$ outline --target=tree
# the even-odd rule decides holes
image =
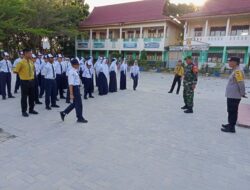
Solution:
[[[199,10],[199,7],[195,6],[193,3],[187,4],[176,4],[172,3],[168,0],[166,0],[164,10],[164,14],[168,16],[172,16],[177,17],[181,16],[185,14],[195,12]]]
[[[51,45],[51,50],[55,52],[61,51],[64,46],[68,47],[70,53],[74,52],[74,38],[78,33],[78,23],[88,15],[89,6],[82,0],[1,0],[0,9],[0,41],[5,50],[11,52],[15,52],[20,49],[27,46],[36,49],[36,48],[41,50],[41,39],[45,37],[49,38]]]

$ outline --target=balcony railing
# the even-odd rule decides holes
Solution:
[[[193,43],[206,43],[210,45],[211,46],[249,46],[250,42],[250,36],[248,35],[246,36],[216,36],[198,37],[192,37]]]
[[[165,43],[163,38],[136,38],[132,39],[120,39],[114,40],[110,39],[102,40],[78,40],[76,41],[76,45],[77,49],[90,50],[90,49],[95,50],[130,50],[141,51],[145,49],[147,50],[158,51],[163,51]]]

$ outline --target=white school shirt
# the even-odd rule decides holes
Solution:
[[[126,76],[127,72],[127,64],[123,63],[122,63],[120,67],[120,72],[124,71]]]
[[[134,77],[135,76],[138,75],[139,78],[140,73],[139,66],[137,65],[135,65],[131,67],[130,71],[131,75],[132,73]]]
[[[61,63],[58,61],[57,60],[54,64],[56,74],[62,75],[60,74],[62,74],[66,71],[64,62],[61,62]]]
[[[55,79],[56,77],[55,68],[54,67],[54,63],[52,64],[48,62],[45,66],[44,68],[45,72],[45,79]]]
[[[94,66],[95,72],[96,70],[96,75],[98,76],[100,71],[100,67],[102,63],[102,60],[100,59],[98,59]]]
[[[42,58],[41,61],[38,59],[37,58],[36,63],[37,65],[41,65],[39,67],[41,75],[45,76],[45,67],[48,62],[45,62]]]
[[[18,63],[23,59],[19,57],[20,58],[18,58],[14,61],[13,68],[15,68]]]
[[[0,72],[9,73],[10,72],[11,74],[12,70],[13,67],[12,64],[9,60],[2,59],[4,60],[0,61]]]
[[[116,65],[117,61],[113,61],[110,66],[109,71],[112,72],[110,71],[115,71],[116,74],[117,72],[117,63]]]
[[[107,64],[103,63],[100,65],[100,73],[103,72],[108,81],[109,75],[109,68]]]
[[[66,77],[67,76],[69,76],[69,71],[73,68],[70,62],[71,61],[65,61]]]
[[[78,86],[80,85],[80,78],[78,72],[75,68],[71,67],[71,68],[68,73],[68,83],[69,85]]]
[[[92,73],[93,75],[91,68],[89,68],[85,65],[82,76],[85,78],[92,78]]]

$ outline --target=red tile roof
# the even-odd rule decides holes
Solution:
[[[127,3],[118,4],[98,7],[95,7],[94,9],[88,18],[80,23],[80,27],[90,27],[104,25],[110,25],[124,23],[128,23],[141,22],[146,21],[167,19],[168,17],[164,16],[163,14],[163,10],[165,1],[163,0],[145,0],[141,1],[138,1]]]
[[[207,1],[200,11],[193,13],[187,14],[182,17],[182,20],[186,18],[202,17],[211,16],[216,16],[231,15],[238,14],[249,13],[250,15],[250,0],[207,0]]]

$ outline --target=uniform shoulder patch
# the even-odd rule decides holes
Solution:
[[[192,69],[193,73],[198,73],[198,68],[195,64]]]
[[[242,72],[243,71],[237,70],[235,72],[235,78],[237,82],[240,82],[244,80],[244,76]]]

